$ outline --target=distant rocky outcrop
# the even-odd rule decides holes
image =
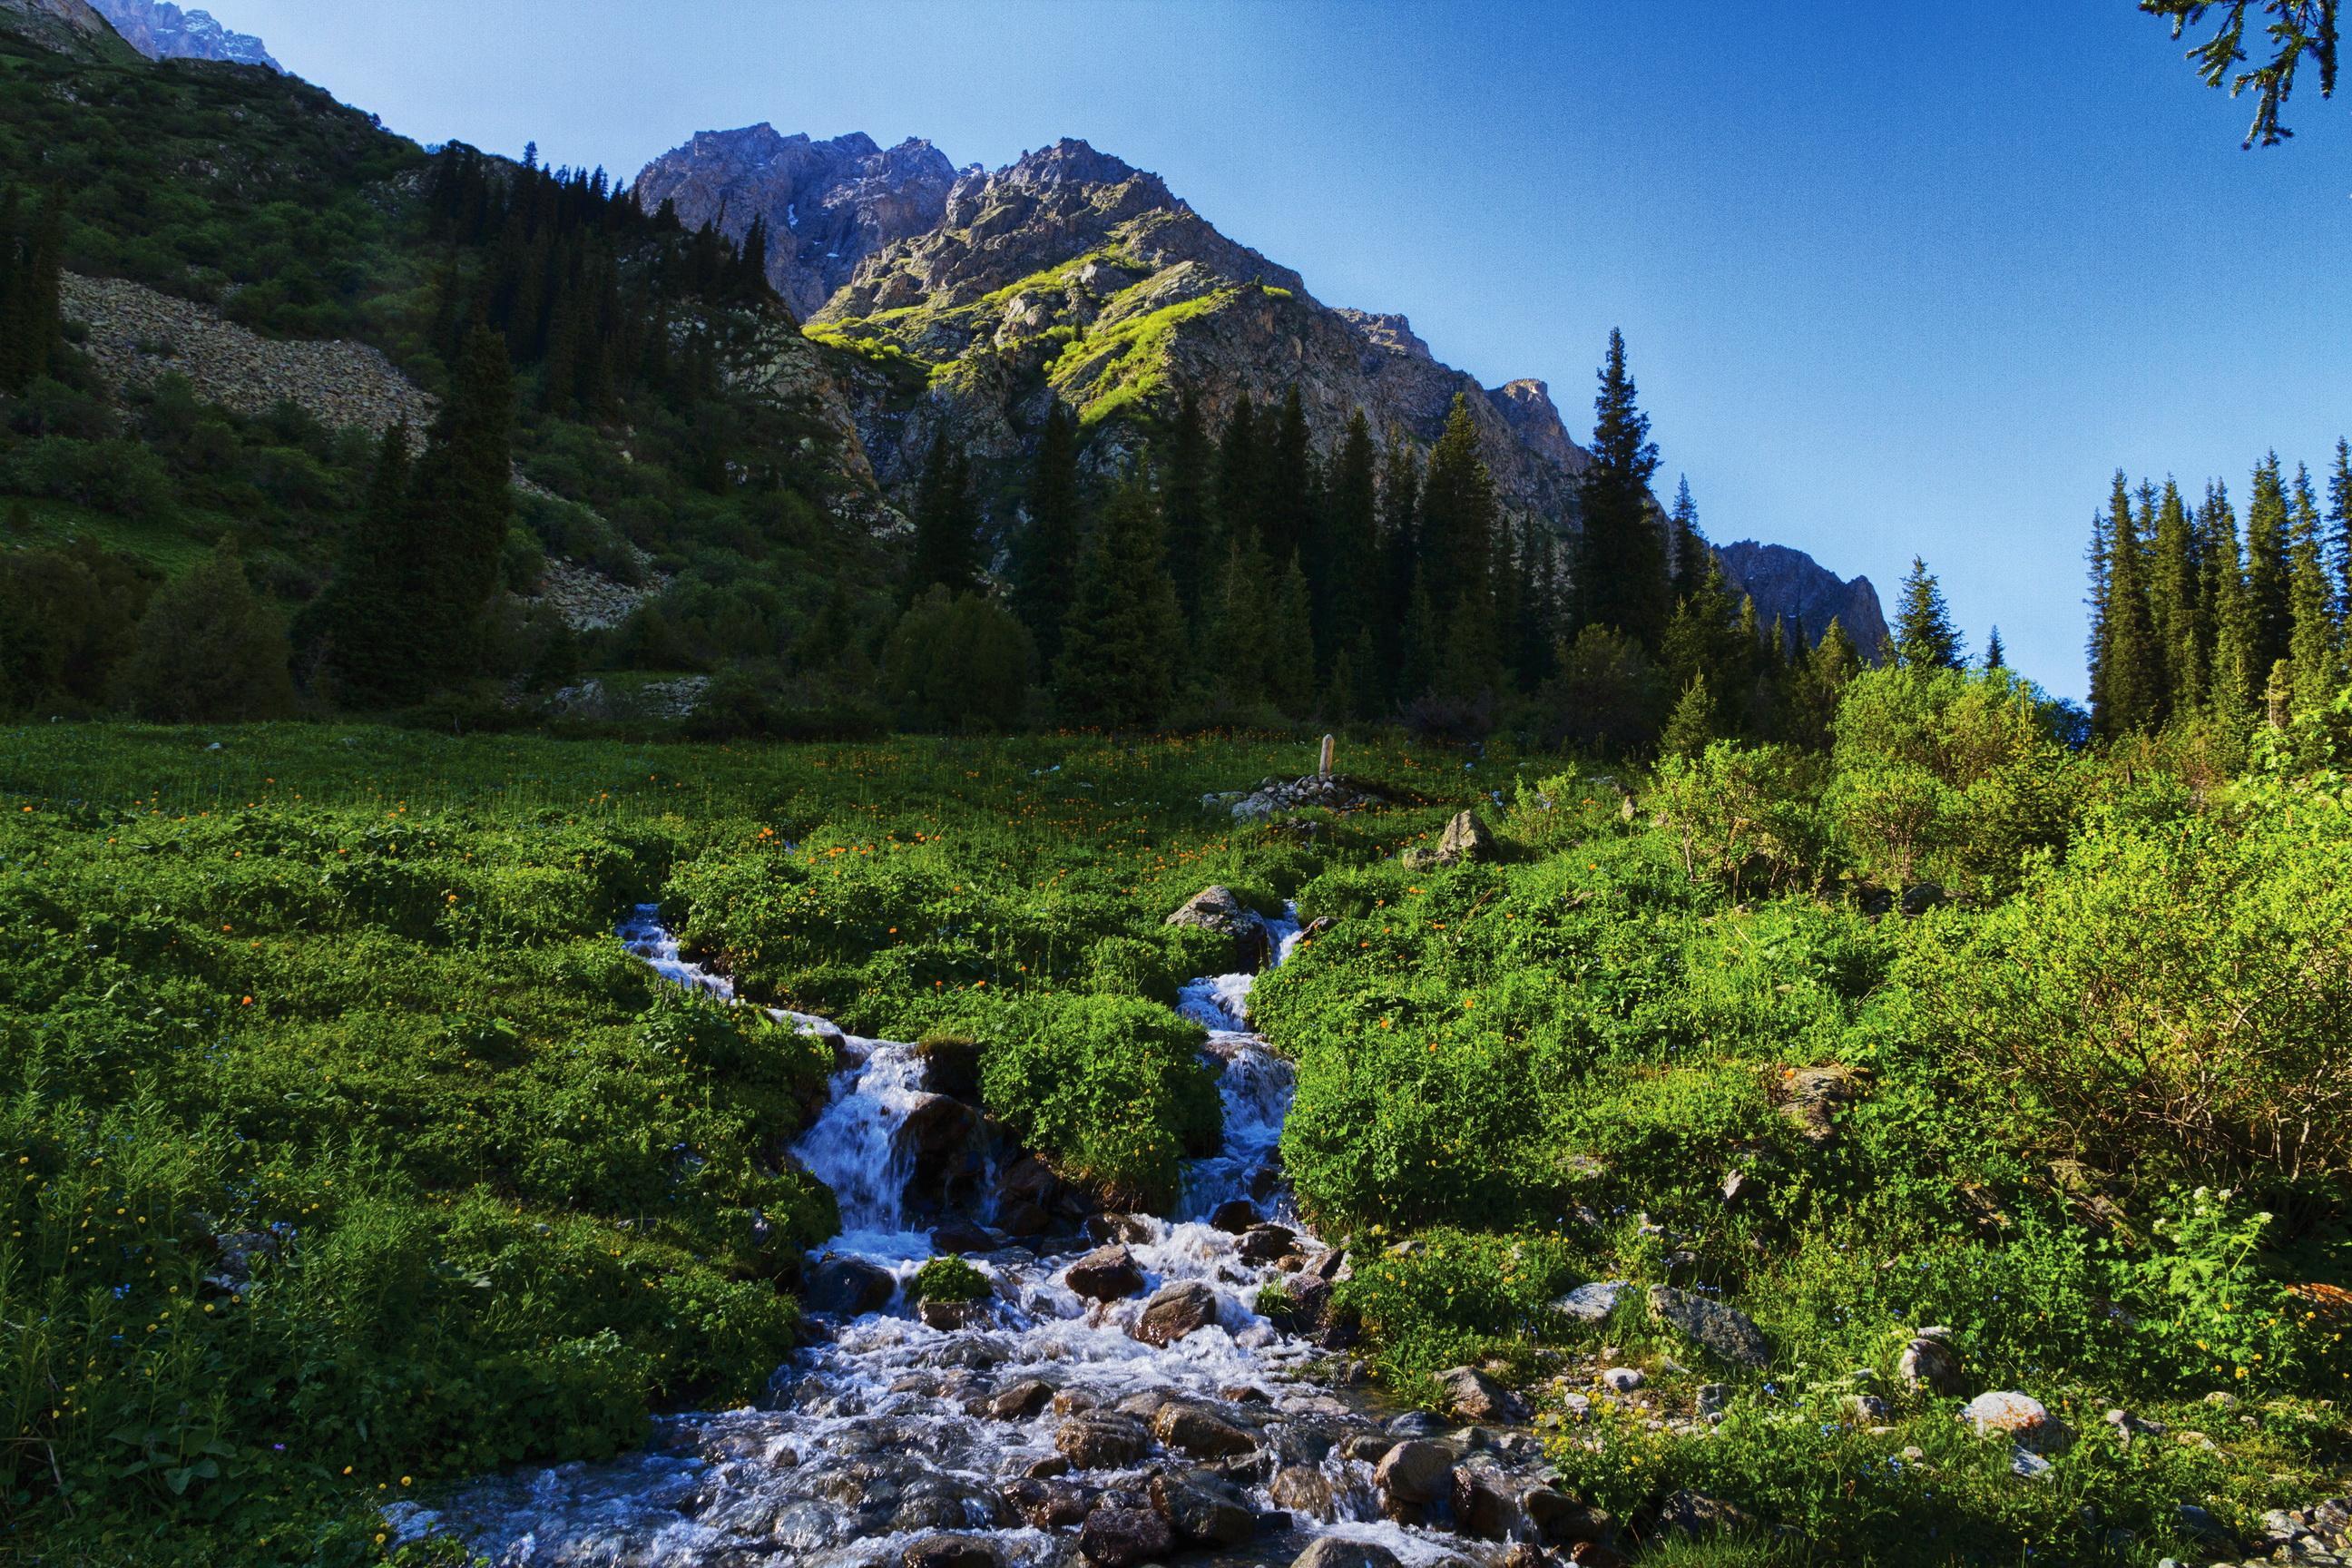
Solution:
[[[1489,393],[1470,376],[1437,362],[1403,317],[1331,308],[1312,298],[1297,272],[1223,235],[1160,179],[1081,141],[1063,140],[993,172],[968,171],[953,183],[935,227],[880,248],[810,320],[812,336],[856,350],[873,364],[920,374],[870,375],[857,396],[861,441],[885,485],[906,482],[937,431],[948,428],[980,461],[1014,464],[1026,456],[1055,402],[1075,407],[1093,433],[1092,462],[1108,469],[1133,456],[1136,429],[1117,414],[1168,415],[1181,388],[1197,395],[1208,419],[1220,422],[1243,394],[1269,407],[1297,389],[1315,444],[1328,448],[1360,408],[1381,434],[1433,442],[1456,395],[1465,398],[1501,500],[1513,513],[1561,522],[1573,517],[1574,477],[1584,458],[1536,382]]]
[[[1874,664],[1889,634],[1877,593],[1867,576],[1844,581],[1803,552],[1785,546],[1745,541],[1717,548],[1727,581],[1734,594],[1753,596],[1763,623],[1781,616],[1792,631],[1801,623],[1809,641],[1817,641],[1834,617],[1867,659]]]
[[[96,7],[129,44],[151,59],[186,58],[225,62],[282,70],[282,67],[269,55],[259,37],[229,30],[205,9],[185,10],[167,0],[95,0]]]
[[[649,212],[668,200],[689,228],[713,223],[740,242],[756,217],[764,219],[771,233],[768,264],[770,279],[797,316],[806,319],[851,278],[859,262],[895,241],[929,231],[940,224],[957,171],[929,142],[912,139],[886,151],[862,132],[818,142],[804,134],[784,136],[764,123],[739,131],[698,132],[689,142],[653,161],[637,177],[635,192]]]
[[[0,0],[0,27],[21,34],[42,47],[80,58],[131,58],[131,51],[100,11],[84,0]]]

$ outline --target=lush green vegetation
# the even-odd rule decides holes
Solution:
[[[5,762],[6,1149],[21,1168],[3,1268],[12,1508],[97,1550],[210,1519],[223,1546],[266,1512],[278,1539],[369,1551],[371,1499],[512,1458],[609,1452],[658,1404],[742,1395],[791,1341],[795,1260],[832,1224],[827,1198],[778,1163],[828,1066],[806,1039],[654,984],[608,935],[627,904],[653,899],[749,993],[929,1044],[1032,1148],[1107,1196],[1152,1200],[1214,1135],[1215,1103],[1173,986],[1218,964],[1213,938],[1161,921],[1209,881],[1334,921],[1258,989],[1260,1020],[1300,1072],[1284,1157],[1303,1205],[1358,1260],[1339,1296],[1399,1389],[1465,1360],[1507,1366],[1537,1394],[1610,1345],[1673,1410],[1726,1384],[1724,1422],[1682,1436],[1609,1405],[1559,1429],[1553,1458],[1579,1492],[1622,1511],[1682,1486],[1720,1496],[1851,1561],[1916,1562],[1921,1520],[1951,1561],[2042,1546],[2071,1560],[2154,1561],[2190,1501],[2234,1521],[2341,1489],[2347,1472],[2343,1121],[2347,815],[2334,753],[2352,710],[2263,741],[2237,776],[2186,789],[2203,752],[2089,758],[2055,743],[2035,694],[2006,677],[1897,667],[1851,688],[1826,759],[1718,744],[1652,771],[1370,748],[1349,765],[1433,803],[1291,826],[1235,828],[1201,795],[1304,761],[1295,742],[1062,740],[692,749],[284,727],[199,731],[45,726],[11,734]],[[2024,1388],[2081,1434],[2047,1480],[2025,1480],[1894,1367],[1911,1332],[1949,1325],[1977,1388]],[[1704,1288],[1755,1317],[1774,1349],[1764,1371],[1723,1366],[1647,1317],[1638,1289],[1598,1325],[1551,1304],[1597,1279]],[[1408,872],[1396,857],[1493,790],[1497,856]],[[1937,801],[1928,849],[1888,835],[1868,790]],[[2206,1439],[2116,1441],[2110,1405]],[[251,1235],[240,1278],[213,1238]]]

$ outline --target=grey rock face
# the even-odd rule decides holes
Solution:
[[[1139,1321],[1130,1331],[1133,1338],[1157,1346],[1168,1345],[1216,1321],[1216,1300],[1213,1289],[1199,1281],[1185,1281],[1164,1286],[1149,1300]]]
[[[1783,617],[1791,632],[1801,620],[1809,640],[1816,642],[1834,617],[1868,661],[1874,663],[1888,630],[1876,590],[1866,576],[1844,581],[1801,552],[1784,546],[1745,541],[1717,548],[1731,593],[1754,596],[1760,622],[1768,626],[1776,616]]]
[[[646,166],[635,182],[640,201],[651,211],[668,200],[689,229],[711,223],[739,241],[759,217],[770,229],[770,279],[798,317],[813,315],[853,274],[860,262],[893,243],[938,226],[957,172],[929,142],[913,139],[885,151],[862,132],[818,142],[803,133],[785,137],[765,123],[734,132],[705,132]]]
[[[1264,967],[1271,955],[1265,928],[1252,911],[1248,910],[1228,889],[1212,885],[1169,916],[1165,924],[1194,927],[1229,937],[1234,944],[1234,973],[1253,973]]]
[[[185,10],[167,0],[94,0],[97,8],[129,43],[150,59],[189,58],[247,65],[283,71],[257,37],[228,30],[205,9]]]

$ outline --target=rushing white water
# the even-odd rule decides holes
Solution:
[[[912,1046],[846,1037],[829,1103],[794,1147],[797,1157],[836,1193],[844,1229],[812,1258],[814,1279],[859,1279],[881,1307],[835,1316],[824,1338],[775,1371],[761,1407],[663,1417],[648,1449],[617,1460],[514,1472],[465,1488],[436,1510],[398,1504],[386,1514],[403,1541],[455,1534],[501,1568],[565,1564],[657,1568],[777,1562],[822,1568],[899,1568],[908,1548],[945,1531],[977,1544],[1008,1568],[1077,1563],[1075,1531],[1025,1521],[1008,1490],[1056,1473],[1066,1423],[1119,1409],[1147,1419],[1171,1401],[1211,1411],[1251,1436],[1255,1453],[1223,1462],[1218,1477],[1258,1518],[1250,1541],[1216,1549],[1219,1564],[1286,1563],[1318,1534],[1374,1541],[1409,1564],[1500,1559],[1502,1547],[1381,1518],[1368,1459],[1392,1438],[1358,1396],[1317,1381],[1327,1353],[1255,1312],[1258,1291],[1297,1268],[1291,1285],[1310,1287],[1339,1262],[1297,1223],[1279,1183],[1276,1154],[1293,1091],[1290,1068],[1248,1027],[1249,974],[1223,974],[1184,986],[1180,1009],[1210,1029],[1206,1054],[1221,1066],[1223,1149],[1188,1166],[1177,1216],[1112,1219],[1145,1278],[1141,1293],[1097,1302],[1071,1289],[1065,1274],[1090,1244],[1075,1235],[1046,1245],[966,1228],[967,1258],[990,1277],[997,1294],[961,1322],[925,1323],[903,1288],[934,1247],[907,1194],[915,1160],[903,1136],[909,1113],[929,1100],[921,1058]],[[1203,1464],[1152,1443],[1151,1452],[1051,1479],[1085,1507],[1144,1507],[1150,1475]],[[1155,1289],[1190,1280],[1213,1292],[1215,1321],[1160,1347],[1131,1334]],[[732,985],[684,958],[648,905],[620,929],[627,948],[675,983],[731,997]],[[1207,1221],[1237,1197],[1296,1233],[1256,1232],[1257,1246]],[[990,1408],[1033,1378],[1053,1385],[1052,1404]],[[1475,1457],[1525,1468],[1533,1443],[1515,1436]],[[1265,922],[1276,963],[1300,940],[1296,919]],[[1423,1435],[1435,1424],[1409,1415],[1390,1429]],[[807,1029],[833,1033],[824,1021],[779,1012]]]

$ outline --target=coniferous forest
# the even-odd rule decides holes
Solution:
[[[2090,494],[2082,704],[2030,678],[2049,626],[1981,592],[1987,542],[1885,515],[1906,573],[1887,607],[1836,577],[1817,626],[1780,605],[1662,410],[1695,408],[1675,354],[1565,310],[1595,363],[1573,397],[1446,370],[1398,318],[1332,311],[1138,170],[1076,142],[964,172],[927,144],[708,132],[635,178],[405,138],[169,6],[0,0],[0,1561],[65,1565],[810,1564],[810,1568],[1696,1568],[2343,1563],[2352,1532],[2352,449]],[[2333,6],[2148,0],[2273,150],[2334,86]],[[753,214],[695,181],[744,145],[803,183]],[[935,163],[937,223],[877,237],[919,205]]]

